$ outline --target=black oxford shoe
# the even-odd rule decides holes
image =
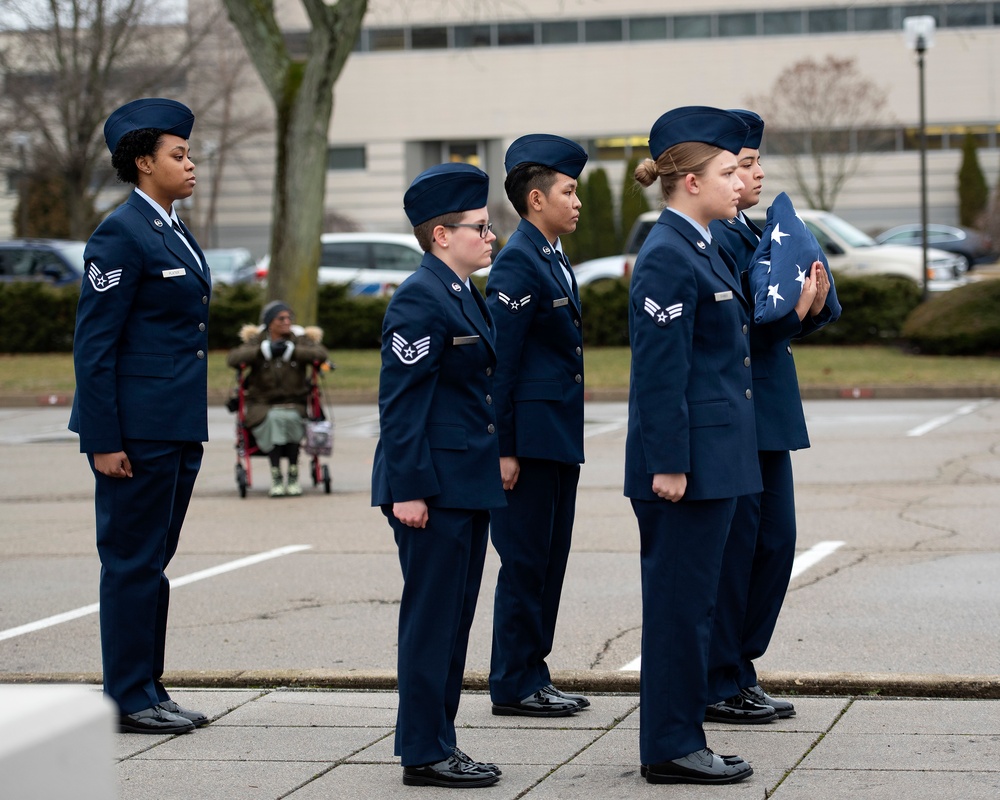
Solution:
[[[403,784],[410,786],[435,786],[449,788],[475,788],[493,785],[499,781],[499,776],[494,773],[481,771],[478,767],[462,761],[454,753],[447,758],[438,762],[421,766],[408,766],[403,768]]]
[[[189,720],[195,727],[201,727],[209,724],[209,718],[202,712],[186,709],[180,706],[172,700],[160,702],[159,707],[166,711]]]
[[[119,715],[119,731],[125,733],[136,733],[166,735],[186,733],[194,730],[195,726],[190,720],[165,710],[159,705],[135,713]]]
[[[649,783],[729,784],[743,780],[753,774],[753,770],[748,763],[736,756],[721,757],[713,753],[711,749],[705,748],[678,759],[647,765],[641,772]]]
[[[552,683],[542,688],[544,691],[563,699],[575,702],[580,709],[586,708],[590,706],[590,702],[588,698],[582,695],[566,693],[556,688]]]
[[[570,716],[580,710],[580,706],[575,702],[552,694],[544,689],[540,689],[533,694],[517,703],[509,704],[492,704],[492,715],[513,716],[554,717]]]
[[[742,695],[738,694],[724,701],[706,706],[705,721],[732,724],[759,724],[771,722],[777,718],[775,710],[771,705],[761,705]]]
[[[499,777],[502,773],[501,769],[495,764],[488,762],[479,762],[475,761],[456,746],[453,750],[454,756],[462,763],[473,766],[483,772],[491,773]]]
[[[795,716],[796,712],[794,705],[790,702],[773,698],[766,693],[759,684],[741,690],[741,694],[755,703],[759,705],[768,705],[774,708],[778,718],[783,719]]]

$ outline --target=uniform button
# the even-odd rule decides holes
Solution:
[[[787,344],[786,349],[787,352],[790,356],[792,353],[792,349],[789,344],[788,346]]]
[[[492,405],[493,400],[491,395],[487,395],[486,397],[486,401],[488,405]]]
[[[747,399],[751,399],[752,397],[752,391],[748,388],[745,393]]]
[[[208,297],[203,295],[202,300],[203,305],[206,305],[208,302]]]
[[[204,359],[205,357],[205,352],[201,350],[199,350],[198,352],[197,350],[197,355],[198,359]]]
[[[582,355],[582,347],[577,346],[575,351],[577,356]]]
[[[742,332],[745,336],[748,332],[748,327],[745,323],[742,327]]]
[[[492,376],[493,372],[492,367],[487,367],[486,372],[487,377]]]
[[[577,384],[582,383],[582,375],[578,374],[577,374],[574,379]]]
[[[205,323],[199,323],[198,327],[199,331],[203,332],[207,329]]]
[[[495,427],[492,423],[490,424],[489,424],[487,429],[489,434],[493,434],[495,431]]]
[[[581,323],[579,319],[574,319],[574,325],[579,328]]]
[[[749,357],[745,357],[743,362],[745,367],[749,367],[751,362],[750,358]]]

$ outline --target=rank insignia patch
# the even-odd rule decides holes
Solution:
[[[430,347],[430,337],[429,335],[417,340],[411,344],[403,337],[394,331],[392,338],[392,350],[403,363],[407,365],[412,365],[428,354]]]
[[[87,264],[87,275],[94,289],[99,292],[104,292],[111,288],[119,284],[123,270],[121,269],[110,270],[107,272],[102,272],[95,262],[91,261]]]
[[[677,303],[664,308],[646,296],[644,303],[644,309],[652,318],[655,324],[660,327],[664,327],[672,321],[682,315],[683,303]]]
[[[531,301],[531,295],[529,294],[519,299],[512,298],[503,292],[498,292],[498,298],[508,309],[512,313],[517,313]]]

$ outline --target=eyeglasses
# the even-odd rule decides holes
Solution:
[[[282,314],[275,317],[275,321],[292,321],[293,317],[288,314]]]
[[[452,228],[462,228],[462,227],[478,229],[480,238],[485,240],[492,230],[493,224],[491,223],[482,224],[474,223],[458,223],[454,224],[444,224],[443,227]]]

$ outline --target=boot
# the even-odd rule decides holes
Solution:
[[[286,489],[283,480],[280,468],[276,466],[271,466],[271,479],[272,481],[269,493],[270,497],[281,497],[286,495]]]
[[[288,468],[288,480],[286,490],[286,494],[289,496],[299,496],[302,494],[302,490],[298,480],[298,464],[290,464]]]

